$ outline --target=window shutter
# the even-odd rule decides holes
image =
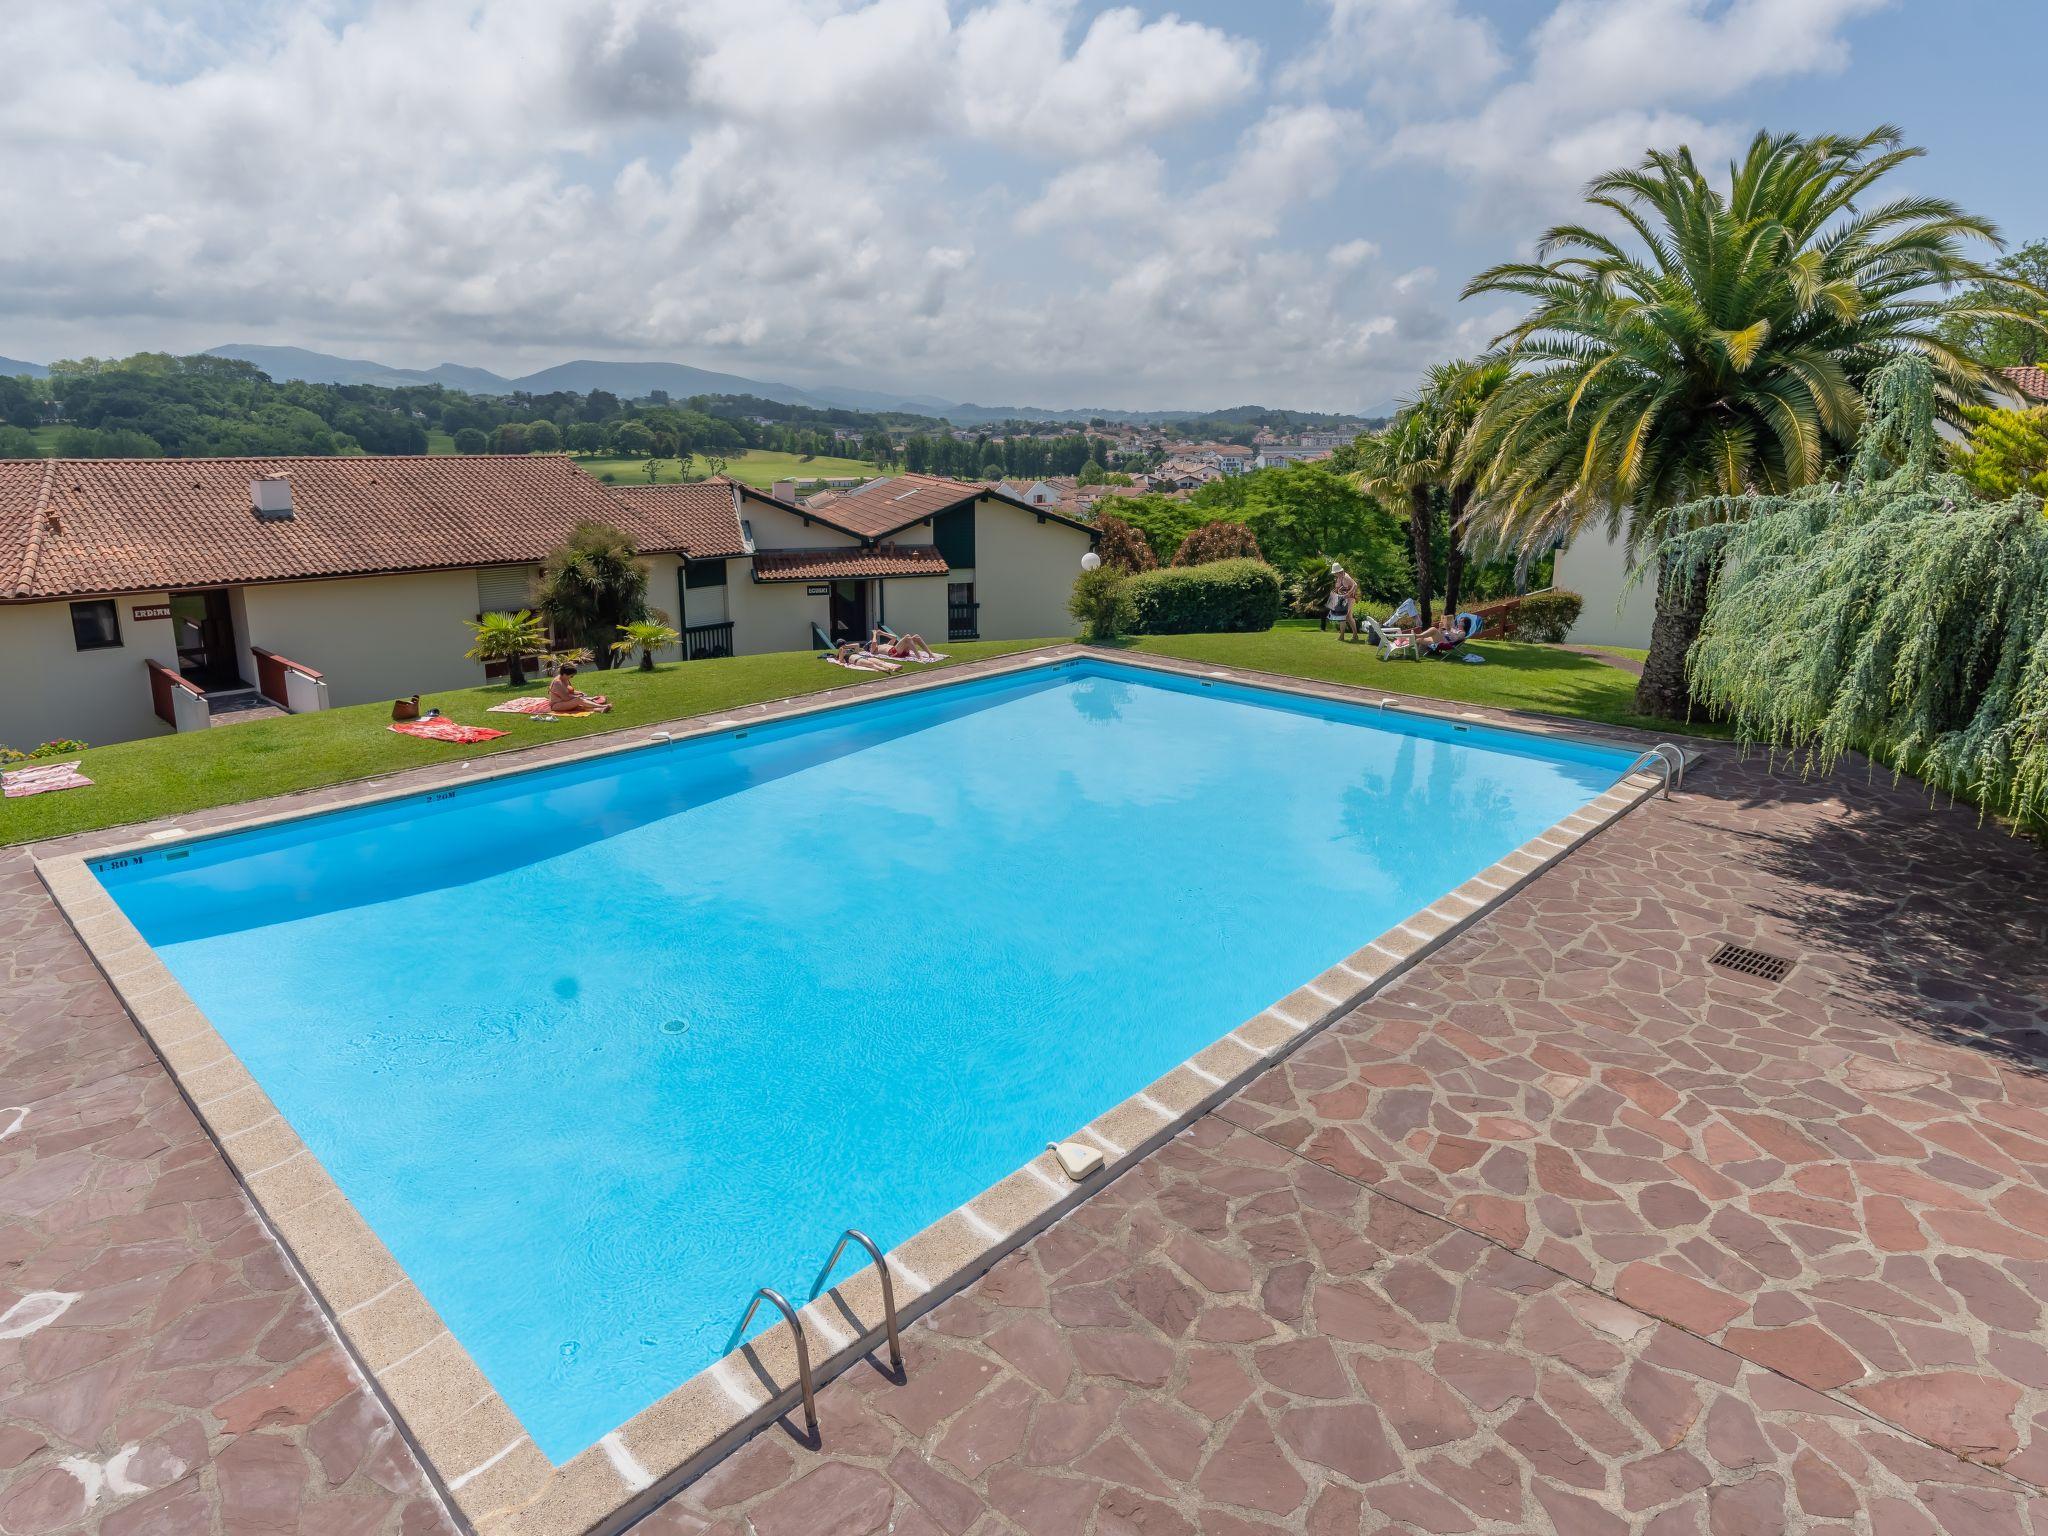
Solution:
[[[479,613],[502,612],[515,612],[533,607],[532,586],[538,574],[537,568],[518,566],[479,569],[476,573]]]

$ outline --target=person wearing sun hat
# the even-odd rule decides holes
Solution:
[[[1359,590],[1355,581],[1339,562],[1333,560],[1330,565],[1332,583],[1322,627],[1326,629],[1330,621],[1335,620],[1340,624],[1340,631],[1349,630],[1355,633],[1353,611]]]

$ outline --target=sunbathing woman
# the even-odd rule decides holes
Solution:
[[[873,642],[868,646],[849,641],[837,646],[829,658],[850,669],[878,672],[894,672],[900,669],[898,664],[871,649]]]
[[[881,631],[876,629],[871,638],[868,648],[874,655],[921,661],[937,660],[937,656],[920,634],[901,635],[892,640]]]
[[[546,697],[550,712],[559,715],[609,712],[611,706],[606,696],[585,694],[578,690],[572,680],[578,671],[574,663],[565,663],[549,683]]]

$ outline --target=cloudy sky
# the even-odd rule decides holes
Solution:
[[[2048,235],[2038,144],[2027,117],[1996,110],[1995,60],[2032,60],[2001,87],[2018,99],[2048,51],[2048,5],[2038,0],[1276,0],[1117,6],[1042,0],[0,0],[10,67],[0,93],[0,355],[29,359],[240,342],[293,343],[415,367],[456,360],[515,373],[575,357],[654,357],[798,383],[829,382],[999,403],[1165,407],[1248,403],[1360,410],[1402,393],[1425,363],[1481,347],[1504,314],[1456,296],[1471,271],[1525,249],[1592,172],[1681,141],[1721,158],[1760,127],[1851,131],[1892,119],[1932,152],[1912,177],[1997,219],[2014,241]]]

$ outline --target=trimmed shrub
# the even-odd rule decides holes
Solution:
[[[1126,585],[1136,610],[1136,632],[1156,634],[1270,630],[1280,613],[1281,587],[1278,573],[1261,561],[1234,559],[1195,566],[1174,566],[1131,577]]]
[[[1069,604],[1069,613],[1081,624],[1083,638],[1092,641],[1109,641],[1131,632],[1136,622],[1136,609],[1128,587],[1132,579],[1124,570],[1106,563],[1091,571],[1083,571],[1075,582]]]
[[[1128,521],[1112,514],[1102,514],[1095,520],[1099,535],[1098,550],[1104,566],[1134,574],[1155,569],[1158,564],[1157,556],[1143,532]]]
[[[88,744],[80,739],[61,738],[46,742],[26,754],[30,759],[41,759],[88,751]]]
[[[1471,610],[1481,616],[1485,623],[1483,638],[1554,644],[1563,641],[1582,612],[1583,599],[1579,594],[1561,589],[1550,589],[1478,605]]]
[[[1241,523],[1218,520],[1206,523],[1190,532],[1182,542],[1172,560],[1174,567],[1189,567],[1235,559],[1264,560],[1257,539],[1250,529]]]

